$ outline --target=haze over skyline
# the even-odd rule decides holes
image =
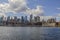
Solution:
[[[13,15],[17,16],[21,16],[24,15],[22,16],[27,15],[34,14],[32,15],[37,15],[41,16],[39,15],[52,16],[56,16],[54,15],[60,16],[60,0],[0,0],[0,17],[1,15],[8,16],[15,16]]]

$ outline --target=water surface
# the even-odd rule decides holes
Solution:
[[[0,40],[60,40],[60,28],[58,27],[0,27]]]

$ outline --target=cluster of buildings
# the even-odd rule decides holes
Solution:
[[[25,16],[21,16],[19,19],[17,16],[12,17],[8,16],[9,17],[3,17],[5,16],[0,17],[0,26],[55,26],[53,27],[57,26],[60,26],[60,22],[58,22],[57,23],[56,18],[51,18],[46,20],[42,19],[42,21],[40,16],[33,16],[32,13],[29,17]]]

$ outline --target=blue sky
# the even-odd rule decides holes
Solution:
[[[37,1],[33,0],[34,1],[30,0],[29,0],[28,4],[29,2],[29,7],[32,8],[36,7],[38,5],[42,5],[44,10],[44,14],[46,15],[50,15],[48,16],[53,15],[51,16],[56,15],[59,13],[60,13],[60,10],[58,10],[56,9],[60,7],[60,0],[35,0]]]
[[[60,8],[60,0],[27,0],[27,6],[31,9],[35,9],[37,7],[35,6],[39,6],[38,5],[43,7],[44,13],[44,15],[49,16],[54,16],[60,14],[60,9],[56,9],[59,8]],[[19,16],[22,15],[27,15],[23,13],[17,14],[12,14],[11,12],[6,14],[7,16],[12,15],[10,16],[15,15]],[[8,3],[8,0],[0,0],[0,3]]]

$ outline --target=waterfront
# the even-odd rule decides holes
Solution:
[[[0,40],[60,40],[60,28],[58,27],[0,27]]]
[[[57,22],[57,20],[55,16],[54,18],[49,18],[49,19],[45,20],[46,18],[44,18],[44,17],[46,17],[46,16],[34,16],[31,14],[28,19],[28,16],[21,16],[19,18],[17,16],[13,16],[13,18],[11,16],[5,17],[4,16],[0,17],[0,26],[38,26],[39,25],[41,27],[41,26],[50,26],[51,27],[51,26],[54,27],[54,26],[60,26],[60,22],[59,21]],[[41,19],[43,17],[43,19]],[[47,17],[48,17],[48,16]],[[49,16],[50,17],[50,16]]]

